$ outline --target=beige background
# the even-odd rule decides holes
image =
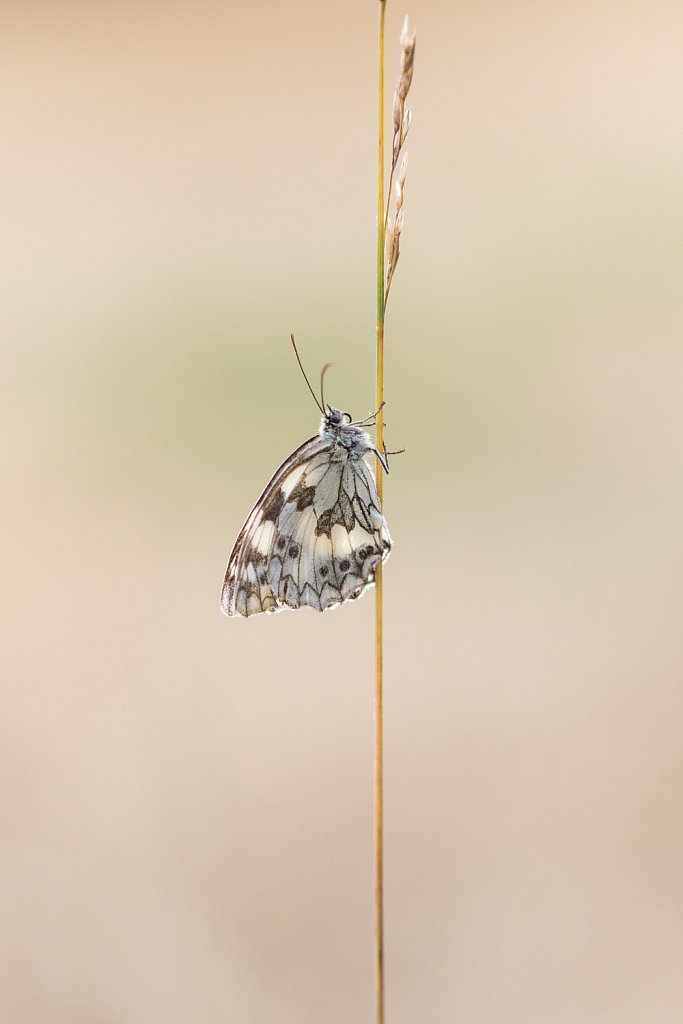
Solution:
[[[373,407],[374,3],[6,3],[0,17],[2,442],[3,513],[0,1017],[14,1024],[339,1024],[372,1020],[371,708],[372,602],[367,599],[322,617],[306,612],[233,623],[217,611],[221,575],[235,533],[267,478],[289,451],[317,429],[317,414],[288,349],[293,329],[312,377],[329,359],[328,398],[359,415]],[[388,441],[408,451],[393,462],[385,507],[396,545],[386,573],[386,897],[389,1024],[635,1024],[681,1020],[683,928],[681,541],[683,136],[680,4],[661,0],[565,4],[414,1],[409,9],[419,33],[403,250],[391,302],[387,355]],[[403,9],[389,3],[389,81],[393,81]]]

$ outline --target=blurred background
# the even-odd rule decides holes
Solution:
[[[290,352],[292,330],[312,379],[331,360],[326,397],[360,417],[374,407],[374,204],[376,3],[5,2],[0,17],[2,452],[3,503],[0,1016],[20,1024],[343,1023],[372,1020],[372,599],[337,609],[230,621],[219,614],[220,583],[232,541],[269,476],[292,449],[317,431],[318,415]],[[386,895],[388,1023],[612,1024],[679,1021],[683,997],[682,486],[683,16],[678,2],[482,3],[415,0],[408,9],[418,34],[404,234],[387,320],[387,439],[398,455],[386,485],[386,512],[395,543],[386,578]],[[388,2],[388,92],[395,81],[403,8]]]

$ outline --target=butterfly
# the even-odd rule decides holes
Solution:
[[[310,390],[322,413],[319,434],[303,443],[280,466],[257,501],[240,532],[230,554],[221,595],[221,609],[227,616],[247,616],[305,607],[323,611],[360,596],[375,582],[376,567],[387,559],[393,544],[381,509],[374,477],[365,457],[374,454],[388,473],[387,459],[378,453],[364,427],[372,423],[376,414],[354,422],[350,414],[324,404],[321,373],[321,403],[316,399],[294,345],[296,356]]]

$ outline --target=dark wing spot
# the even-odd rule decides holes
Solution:
[[[343,572],[347,572],[350,568],[350,563],[348,559],[342,559],[339,564],[339,569]]]
[[[276,522],[277,519],[285,503],[285,496],[283,491],[280,488],[264,508],[263,515],[263,521],[269,521]]]
[[[300,511],[312,505],[315,497],[315,487],[310,486],[308,487],[303,484],[303,481],[300,481],[290,494],[289,501],[296,503],[297,510]]]
[[[343,490],[339,494],[338,513],[342,518],[343,522],[342,523],[349,532],[353,529],[355,522],[355,518],[350,500]]]
[[[316,529],[316,535],[325,534],[330,537],[333,525],[340,525],[349,531],[352,527],[355,520],[350,504],[345,497],[345,504],[339,501],[330,509],[322,513],[318,518]]]
[[[325,510],[318,518],[316,529],[316,535],[320,535],[325,534],[329,536],[331,533],[332,525],[332,510]]]
[[[295,558],[299,555],[299,545],[292,543],[289,548],[288,553],[290,557]]]
[[[280,536],[276,543],[276,547],[280,552],[285,548],[286,544],[286,537]]]
[[[324,578],[327,576],[328,572],[328,567],[324,565],[320,567],[319,572],[320,576]]]

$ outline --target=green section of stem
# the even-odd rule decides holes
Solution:
[[[376,1024],[384,1024],[384,932],[383,909],[383,694],[382,685],[383,623],[382,619],[383,601],[382,565],[380,561],[375,572],[375,683],[374,706],[374,844],[375,866],[375,942]],[[377,312],[376,335],[376,406],[379,410],[376,427],[376,447],[380,453],[383,449],[383,414],[381,409],[384,399],[384,315],[385,305],[384,282],[384,258],[385,236],[384,213],[384,30],[385,0],[380,0],[378,40],[378,136],[377,165]],[[378,496],[383,511],[383,470],[378,458],[376,470]]]

